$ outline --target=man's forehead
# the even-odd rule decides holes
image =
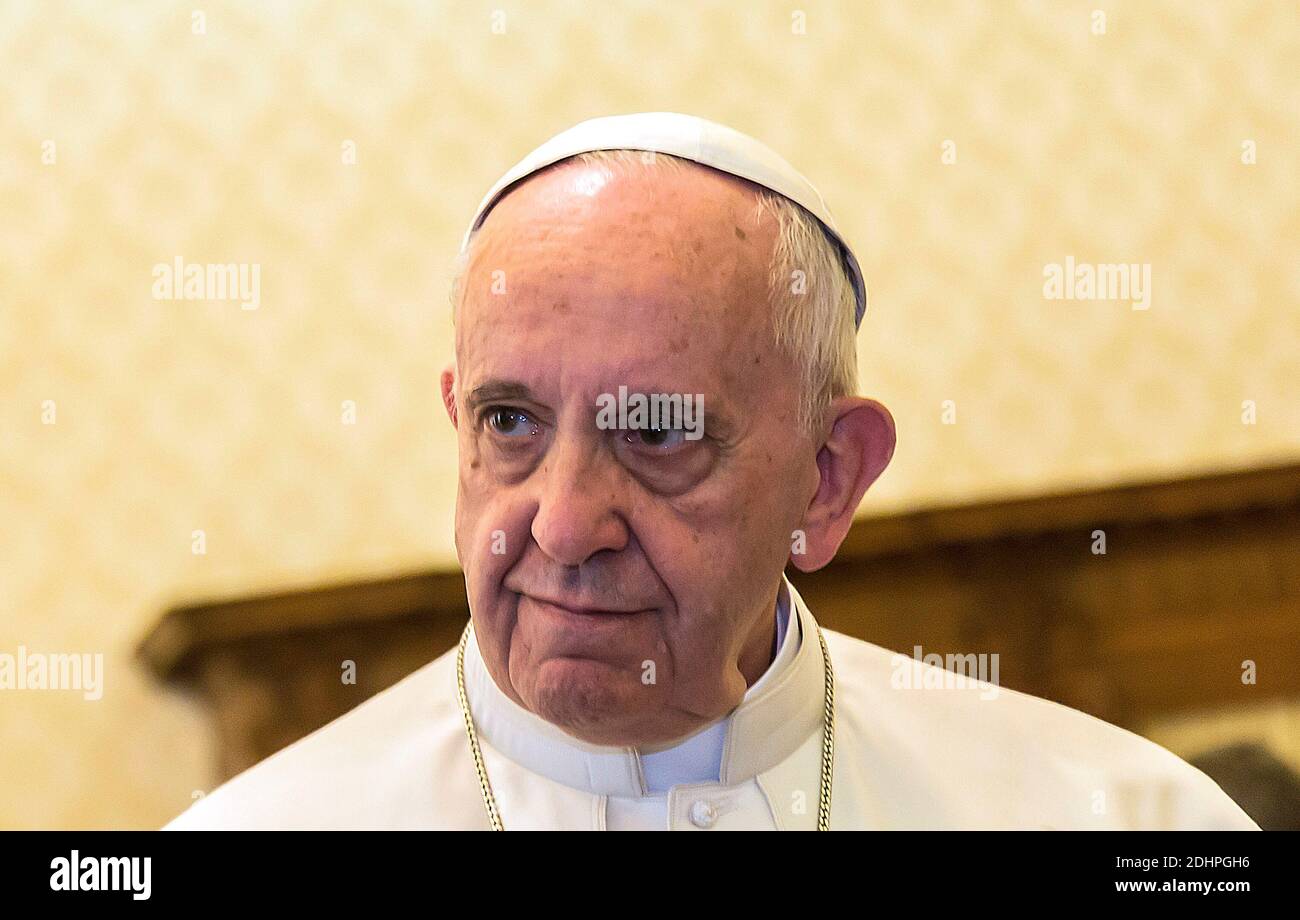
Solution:
[[[753,386],[755,373],[768,373],[779,356],[773,336],[762,328],[756,328],[716,304],[667,304],[653,300],[544,299],[529,303],[511,303],[508,299],[466,311],[456,339],[457,362],[464,380],[538,380],[538,385],[559,386],[603,392],[620,384],[639,387],[649,392],[722,391]],[[557,378],[554,384],[541,384],[548,378]]]
[[[625,355],[631,360],[642,354],[657,355],[686,352],[712,353],[764,337],[769,325],[765,306],[731,296],[726,292],[675,283],[652,274],[644,278],[601,278],[602,272],[592,271],[585,277],[516,279],[509,292],[498,296],[468,296],[462,309],[457,346],[472,350],[521,348],[576,349],[598,347],[610,355]]]
[[[629,392],[670,394],[677,393],[708,393],[718,400],[733,401],[732,390],[744,392],[731,378],[710,373],[702,365],[671,360],[606,360],[598,355],[591,355],[580,361],[544,361],[514,360],[515,356],[493,355],[459,368],[462,389],[466,397],[535,399],[549,402],[572,398],[590,401],[605,393],[616,394],[621,386]]]
[[[580,166],[530,179],[497,207],[472,244],[467,272],[471,286],[480,290],[489,279],[498,282],[496,290],[515,284],[521,293],[539,292],[548,297],[562,283],[587,279],[601,284],[612,294],[649,294],[661,289],[687,301],[702,293],[714,298],[767,282],[777,233],[775,220],[748,191],[733,186],[730,179],[684,174],[649,175],[638,172],[620,174],[589,195],[581,173],[598,169],[594,166]]]
[[[461,314],[492,324],[506,322],[534,333],[560,323],[576,332],[609,332],[600,328],[636,325],[644,335],[737,336],[747,327],[767,328],[770,323],[771,256],[777,230],[775,220],[737,180],[692,164],[681,174],[652,175],[637,165],[590,193],[583,174],[601,169],[597,164],[563,164],[558,171],[531,177],[502,201],[483,226],[470,251]]]
[[[706,324],[694,329],[661,324],[617,324],[593,328],[566,312],[538,324],[541,335],[512,324],[478,323],[478,332],[471,328],[457,347],[457,365],[463,394],[488,382],[506,382],[527,387],[535,398],[593,400],[601,393],[616,393],[619,386],[646,393],[705,393],[715,402],[743,402],[756,394],[763,375],[774,369],[768,336],[728,338]]]

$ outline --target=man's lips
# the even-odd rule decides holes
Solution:
[[[578,616],[605,616],[612,617],[625,616],[644,612],[650,608],[645,607],[637,608],[612,608],[601,605],[582,602],[562,601],[528,593],[521,592],[521,597],[525,597],[537,604],[546,606],[562,612]]]
[[[532,655],[539,660],[575,659],[616,663],[623,667],[644,659],[643,647],[650,647],[654,613],[653,609],[633,610],[625,606],[612,608],[572,601],[557,603],[551,599],[520,593],[518,607],[520,622],[529,641]]]

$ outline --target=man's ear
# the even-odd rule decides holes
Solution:
[[[805,536],[803,553],[792,554],[791,559],[799,571],[814,572],[831,561],[848,532],[857,508],[865,492],[884,471],[893,455],[896,438],[895,424],[890,412],[880,402],[860,397],[841,397],[832,401],[828,414],[832,421],[830,431],[816,458],[819,475],[818,488],[805,513],[801,529]]]
[[[455,399],[455,362],[453,360],[441,373],[441,391],[443,403],[454,428],[458,428],[458,411]]]

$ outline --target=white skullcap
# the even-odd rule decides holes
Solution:
[[[490,210],[512,185],[545,167],[566,158],[589,151],[621,149],[652,151],[678,156],[754,182],[776,192],[802,206],[817,218],[828,236],[837,244],[856,296],[855,326],[860,325],[868,301],[860,267],[848,244],[840,234],[821,195],[813,185],[780,156],[759,141],[726,126],[694,116],[668,112],[651,112],[600,117],[584,121],[558,134],[531,152],[500,178],[482,200],[461,244],[462,253],[468,248],[471,235],[482,223]]]

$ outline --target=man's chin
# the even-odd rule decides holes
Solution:
[[[564,659],[548,660],[540,670],[528,699],[529,707],[536,715],[583,742],[605,746],[633,746],[657,742],[665,730],[655,688],[641,683],[638,672],[630,675],[611,665],[589,659]]]

